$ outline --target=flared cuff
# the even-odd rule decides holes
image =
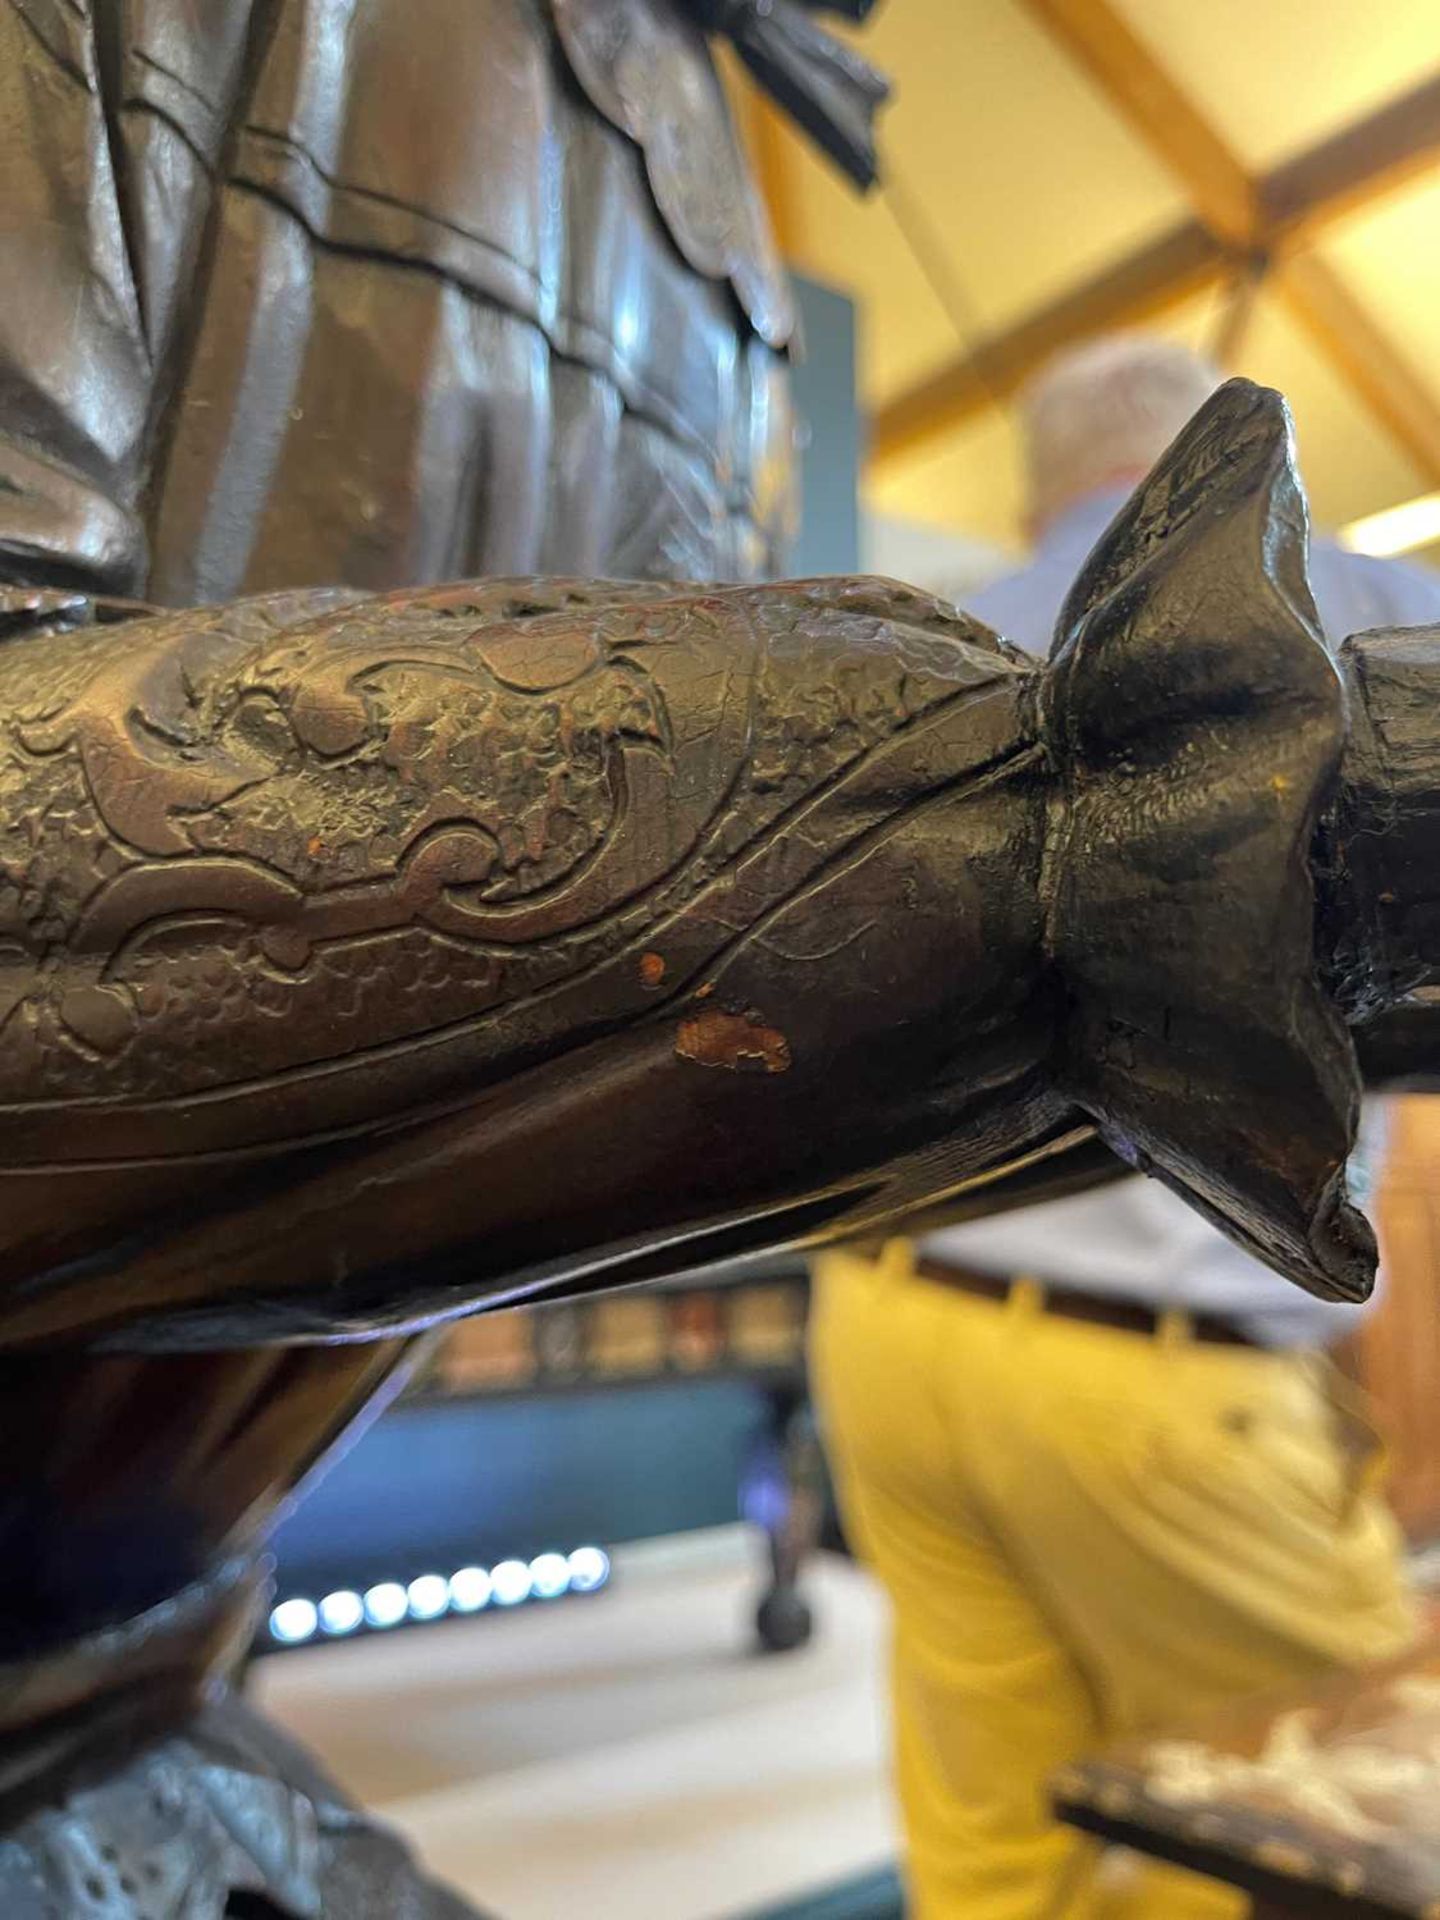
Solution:
[[[1349,1029],[1324,986],[1316,956],[1316,891],[1311,862],[1318,819],[1334,789],[1348,725],[1344,685],[1324,646],[1306,574],[1307,511],[1294,467],[1290,418],[1281,396],[1237,379],[1220,390],[1184,431],[1099,542],[1062,611],[1041,708],[1056,781],[1045,882],[1049,950],[1069,1000],[1060,1072],[1066,1092],[1095,1119],[1106,1142],[1130,1164],[1160,1177],[1244,1247],[1315,1295],[1362,1300],[1372,1287],[1376,1247],[1368,1224],[1346,1198],[1345,1167],[1357,1126],[1360,1080]]]

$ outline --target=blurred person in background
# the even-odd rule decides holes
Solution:
[[[1121,1734],[1175,1728],[1236,1696],[1309,1681],[1331,1667],[1400,1652],[1417,1628],[1398,1531],[1378,1491],[1379,1452],[1362,1398],[1327,1355],[1364,1310],[1316,1301],[1244,1254],[1156,1181],[1132,1177],[1099,1190],[888,1246],[877,1259],[841,1250],[818,1263],[812,1341],[813,1371],[846,1525],[892,1598],[894,1738],[914,1920],[1095,1920],[1123,1915],[1181,1920],[1248,1913],[1243,1896],[1187,1874],[1111,1855],[1050,1818],[1046,1783],[1057,1768]],[[972,598],[970,612],[1020,646],[1043,657],[1067,589],[1128,494],[1220,380],[1214,367],[1182,346],[1139,335],[1098,339],[1053,361],[1022,398],[1033,562]],[[1440,577],[1412,566],[1353,555],[1317,538],[1310,575],[1329,642],[1369,627],[1440,621]],[[1371,1116],[1361,1154],[1373,1162],[1378,1132]]]

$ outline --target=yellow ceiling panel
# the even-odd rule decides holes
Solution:
[[[888,0],[857,41],[894,80],[895,99],[880,121],[881,156],[900,196],[860,198],[787,129],[776,134],[775,199],[792,260],[858,300],[861,395],[872,408],[1062,296],[1188,218],[1190,210],[1179,184],[1020,0]],[[1440,72],[1440,0],[1204,0],[1111,0],[1248,166],[1262,172]],[[1425,490],[1426,482],[1278,294],[1256,302],[1240,369],[1287,392],[1297,413],[1303,467],[1320,525],[1334,526]],[[1326,239],[1325,257],[1440,398],[1440,172],[1355,216]],[[870,475],[865,494],[872,509],[946,528],[1019,552],[1022,508],[1019,454],[1010,415],[995,408]],[[1216,336],[1223,304],[1213,296],[1193,303],[1164,329],[1204,345]],[[954,296],[947,310],[916,258],[914,225]]]
[[[1373,206],[1328,236],[1323,250],[1326,257],[1440,403],[1440,175],[1432,175],[1399,194]]]
[[[916,382],[958,351],[957,331],[877,195],[864,201],[788,135],[783,146],[790,174],[787,190],[797,210],[790,258],[800,270],[850,295],[857,303],[859,328],[858,377],[863,402],[869,405]]]
[[[1008,411],[993,409],[903,461],[898,461],[873,475],[864,488],[865,504],[871,511],[960,532],[1019,555],[1022,548],[1022,478],[1018,440]]]
[[[883,161],[908,202],[921,205],[924,223],[962,296],[970,338],[1011,323],[1186,216],[1185,202],[1174,182],[1015,0],[891,0],[857,42],[895,82],[894,100],[879,122]],[[881,193],[864,202],[788,135],[783,142],[793,258],[801,268],[856,293],[868,312],[863,387],[869,401],[887,397],[960,349],[957,329],[925,282]]]
[[[1413,465],[1279,299],[1261,297],[1236,371],[1284,391],[1294,413],[1300,462],[1316,525],[1329,530],[1380,506],[1403,500],[1428,489]]]
[[[1440,0],[1220,0],[1113,0],[1135,31],[1247,166],[1266,170],[1440,71]]]

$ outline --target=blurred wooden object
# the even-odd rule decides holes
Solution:
[[[1433,1810],[1440,1801],[1440,1641],[1383,1668],[1335,1680],[1300,1699],[1242,1707],[1195,1738],[1169,1736],[1134,1743],[1065,1771],[1054,1787],[1062,1817],[1113,1842],[1178,1863],[1251,1892],[1253,1920],[1376,1920],[1394,1915],[1440,1920],[1440,1844]],[[1391,1102],[1387,1147],[1373,1208],[1382,1245],[1384,1293],[1340,1358],[1374,1398],[1391,1455],[1390,1498],[1412,1541],[1440,1538],[1440,1096],[1402,1096]]]
[[[1433,1812],[1440,1795],[1440,1643],[1432,1641],[1396,1662],[1331,1680],[1303,1696],[1235,1710],[1195,1737],[1165,1736],[1131,1743],[1065,1770],[1053,1785],[1061,1817],[1105,1839],[1179,1864],[1251,1892],[1260,1920],[1433,1920],[1440,1911],[1440,1843]]]
[[[1416,1541],[1440,1538],[1440,1095],[1398,1097],[1392,1105],[1387,1156],[1374,1207],[1383,1255],[1383,1298],[1354,1341],[1355,1370],[1377,1404],[1391,1455],[1390,1498],[1410,1538]]]

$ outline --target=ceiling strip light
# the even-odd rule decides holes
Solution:
[[[1350,551],[1377,557],[1389,557],[1410,552],[1440,540],[1440,491],[1420,496],[1391,508],[1358,519],[1341,528],[1337,537],[1340,545]]]

